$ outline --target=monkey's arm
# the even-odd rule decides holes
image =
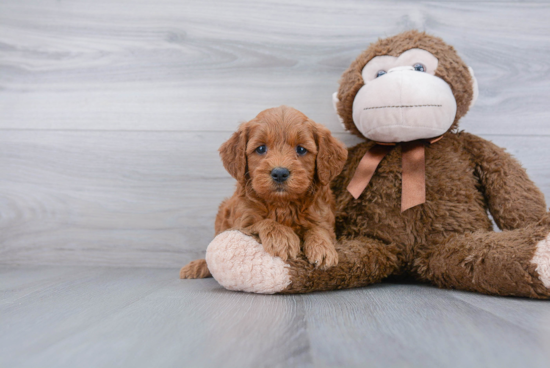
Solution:
[[[476,174],[480,181],[482,191],[487,202],[488,207],[498,227],[503,230],[517,229],[540,220],[546,212],[546,206],[543,194],[529,178],[525,170],[518,161],[503,149],[488,141],[468,133],[460,133],[464,140],[464,147],[471,154],[475,167]]]

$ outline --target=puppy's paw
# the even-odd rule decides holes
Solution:
[[[291,228],[284,226],[277,226],[269,232],[260,235],[261,241],[266,252],[275,257],[279,257],[284,261],[296,258],[300,250],[300,239]]]
[[[180,279],[194,279],[212,277],[211,273],[208,269],[205,259],[200,259],[191,262],[185,266],[181,268],[180,273]]]
[[[329,240],[322,237],[313,236],[306,239],[304,243],[304,253],[309,262],[319,268],[323,269],[327,269],[334,266],[338,265],[338,254],[334,246],[333,242]]]

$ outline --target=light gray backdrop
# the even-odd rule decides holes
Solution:
[[[332,108],[331,95],[343,70],[371,41],[413,28],[427,31],[452,43],[478,76],[480,95],[477,105],[462,121],[462,128],[508,148],[525,166],[531,176],[550,200],[550,5],[546,2],[505,2],[454,1],[426,2],[400,1],[192,1],[159,0],[151,1],[78,1],[21,0],[0,2],[0,262],[10,264],[55,264],[177,267],[202,254],[213,235],[213,222],[219,201],[233,192],[234,180],[224,171],[216,150],[241,121],[253,118],[260,110],[283,104],[294,106],[316,121],[324,124],[349,145],[359,141],[341,129]]]

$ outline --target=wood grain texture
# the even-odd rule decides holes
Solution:
[[[341,74],[360,51],[375,39],[413,28],[424,29],[452,43],[477,73],[481,93],[476,107],[463,119],[462,128],[494,140],[517,156],[550,201],[550,82],[550,6],[549,2],[405,1],[255,1],[91,0],[65,1],[8,0],[0,2],[0,231],[0,264],[58,264],[175,267],[202,255],[213,234],[213,223],[218,204],[233,192],[233,182],[220,163],[216,150],[238,125],[268,107],[286,104],[297,107],[318,122],[329,126],[348,146],[359,141],[343,131],[336,118],[330,99]]]
[[[216,150],[231,133],[153,132],[90,131],[51,132],[7,131],[0,136],[0,156],[3,163],[3,177],[0,184],[2,216],[0,220],[0,263],[19,264],[65,264],[176,267],[203,255],[214,234],[213,225],[219,203],[233,193],[235,182],[223,168]],[[550,201],[550,137],[517,137],[495,136],[489,138],[510,151],[527,167],[528,172]]]
[[[498,316],[478,307],[478,303],[466,303],[454,297],[458,292],[438,289],[420,285],[396,285],[384,283],[348,292],[318,293],[306,297],[306,314],[308,318],[308,331],[311,339],[312,353],[318,366],[435,367],[457,367],[542,366],[549,363],[550,355],[547,351],[549,345],[548,332],[544,328],[522,329],[509,321],[513,316],[504,297],[497,300],[495,308],[502,316]],[[545,313],[548,306],[543,301],[525,315],[525,319],[533,322],[540,321],[539,315]],[[346,351],[346,355],[334,354],[335,345]],[[520,300],[519,305],[529,305],[530,301]],[[519,340],[526,346],[525,350],[518,346]],[[524,360],[533,358],[529,363]]]
[[[6,301],[0,293],[0,366],[5,367],[239,367],[506,367],[547,367],[550,363],[550,331],[544,323],[549,317],[547,302],[512,298],[498,298],[419,285],[381,284],[365,288],[305,295],[269,296],[226,291],[213,280],[180,280],[173,278],[178,269],[65,267],[62,272],[72,276],[59,279],[60,268],[43,267],[11,267],[1,266],[2,289],[21,296]],[[48,279],[41,290],[33,289],[32,277]]]
[[[546,2],[452,2],[395,1],[343,2],[334,0],[268,1],[201,1],[143,0],[107,1],[76,1],[66,2],[20,0],[0,2],[0,129],[17,129],[231,131],[236,121],[250,119],[263,109],[282,104],[292,105],[335,131],[342,131],[332,109],[331,94],[336,90],[339,77],[353,59],[374,40],[412,28],[421,29],[442,37],[459,51],[477,73],[481,93],[478,104],[463,122],[463,127],[478,134],[550,134],[548,101],[550,97],[550,4]]]

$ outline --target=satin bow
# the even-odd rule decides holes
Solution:
[[[442,136],[427,140],[417,140],[409,142],[395,143],[377,143],[364,155],[356,169],[354,175],[347,188],[347,189],[356,200],[360,196],[371,180],[379,164],[386,155],[399,143],[402,148],[402,187],[401,212],[420,204],[425,203],[426,198],[425,183],[425,145],[434,143],[440,140]]]

